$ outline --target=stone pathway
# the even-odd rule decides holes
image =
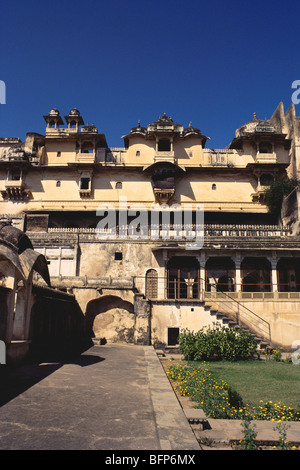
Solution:
[[[108,344],[103,346],[94,346],[76,359],[67,362],[24,365],[11,372],[7,378],[2,380],[0,388],[0,449],[13,450],[131,450],[200,450],[199,445],[168,380],[153,347],[118,344]]]

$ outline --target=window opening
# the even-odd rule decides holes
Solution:
[[[168,328],[168,345],[170,346],[174,346],[178,344],[179,328]]]
[[[169,139],[160,139],[158,143],[158,151],[170,151],[171,149],[171,143]]]
[[[83,190],[88,190],[89,188],[90,178],[84,177],[82,179],[81,177],[80,184],[80,189]]]

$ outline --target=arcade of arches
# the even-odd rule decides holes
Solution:
[[[167,298],[186,299],[193,299],[199,298],[201,289],[207,291],[240,292],[300,292],[300,264],[297,258],[282,257],[275,261],[266,257],[244,257],[239,260],[235,260],[229,257],[209,257],[205,263],[205,267],[196,257],[190,256],[174,256],[167,262]],[[156,271],[152,269],[146,273],[146,297],[151,298],[157,298],[157,287],[158,279]]]

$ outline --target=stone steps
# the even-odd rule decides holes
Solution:
[[[223,325],[227,325],[230,328],[241,329],[250,333],[254,338],[258,344],[258,345],[260,349],[264,349],[273,346],[255,331],[246,326],[242,325],[238,325],[234,319],[230,318],[230,315],[212,307],[211,305],[207,304],[205,304],[205,310],[209,310],[211,315],[217,317],[215,318],[221,321],[222,321]]]

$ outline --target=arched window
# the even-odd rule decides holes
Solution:
[[[158,294],[158,275],[156,270],[154,269],[149,269],[146,273],[146,279],[145,292],[146,298],[155,299],[157,298]]]
[[[115,188],[118,189],[122,189],[122,182],[116,182],[116,184]]]
[[[56,181],[56,187],[60,187],[61,185],[61,181]]]

